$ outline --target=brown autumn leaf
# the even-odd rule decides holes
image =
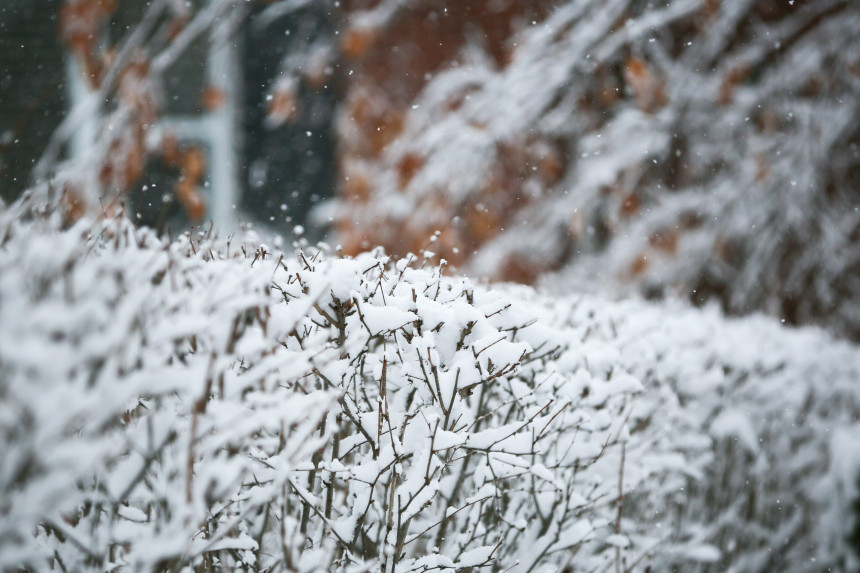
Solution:
[[[551,187],[560,181],[566,169],[564,156],[557,145],[547,146],[539,156],[537,160],[538,173],[544,186]]]
[[[641,254],[633,260],[630,266],[629,271],[629,275],[633,278],[638,277],[644,274],[647,270],[649,266],[648,258],[646,254]]]
[[[369,177],[357,169],[349,169],[346,174],[345,179],[342,185],[342,195],[351,201],[359,203],[367,203],[371,198],[372,192],[372,188]]]
[[[630,218],[638,213],[641,207],[641,201],[635,193],[629,193],[621,202],[619,211],[622,216],[626,218]]]
[[[64,222],[68,224],[74,223],[86,215],[87,209],[87,204],[79,190],[68,181],[63,187],[60,199],[60,207]]]
[[[189,218],[193,221],[199,221],[206,213],[205,203],[199,192],[200,184],[205,173],[205,157],[202,149],[196,146],[191,146],[181,151],[179,161],[180,175],[175,185],[175,194],[185,210]]]
[[[346,57],[355,60],[361,59],[366,56],[377,41],[378,31],[371,27],[362,25],[351,25],[345,32],[341,44],[341,50]]]
[[[168,27],[167,34],[168,39],[172,41],[178,37],[180,33],[184,30],[188,23],[188,16],[183,13],[177,13],[171,20]]]
[[[703,8],[703,11],[708,21],[712,20],[719,13],[721,2],[720,0],[705,0]]]
[[[511,254],[501,263],[499,271],[499,278],[506,281],[511,281],[523,284],[534,284],[537,280],[543,270],[538,264],[519,254]]]
[[[204,109],[208,111],[214,111],[220,108],[224,104],[225,96],[222,90],[215,86],[211,85],[207,85],[203,90],[201,97],[201,101]]]
[[[467,234],[471,242],[477,245],[481,244],[498,234],[502,224],[501,216],[482,203],[478,203],[470,208],[467,208],[463,217],[465,224]]]
[[[665,80],[652,70],[644,59],[632,55],[627,58],[624,68],[625,81],[632,88],[637,105],[640,109],[648,113],[652,113],[667,103],[667,98],[665,90]]]
[[[167,132],[162,136],[161,143],[160,152],[166,165],[171,166],[178,166],[180,161],[180,152],[178,140],[175,134],[171,132]]]
[[[397,166],[398,187],[400,191],[405,191],[411,181],[417,173],[423,167],[425,162],[424,158],[416,153],[407,153],[398,161]]]
[[[61,38],[71,52],[79,61],[82,67],[85,78],[92,88],[99,87],[105,68],[105,63],[97,43],[102,36],[101,32],[105,23],[117,7],[117,0],[77,0],[64,4],[60,10],[59,19],[59,29]]]
[[[281,126],[295,118],[298,112],[298,98],[297,87],[294,81],[289,80],[279,82],[268,97],[268,102],[266,123],[270,127],[277,127]]]

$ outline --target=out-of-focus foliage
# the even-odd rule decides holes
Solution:
[[[199,9],[191,2],[164,0],[140,3],[138,19],[118,37],[111,20],[119,7],[119,0],[65,0],[60,11],[60,38],[86,86],[63,122],[59,125],[34,169],[35,191],[62,204],[67,220],[74,221],[83,216],[106,213],[110,215],[120,212],[133,185],[137,183],[151,157],[160,157],[166,166],[178,172],[172,193],[182,206],[190,220],[197,221],[205,214],[206,207],[199,190],[205,171],[206,158],[201,147],[191,144],[179,144],[174,134],[165,131],[159,123],[168,97],[164,83],[165,74],[193,42],[204,36],[208,42],[226,41],[232,25],[240,19],[245,9],[228,0],[216,0]],[[217,86],[207,86],[200,96],[199,108],[212,109],[222,104]],[[80,130],[91,131],[93,136],[75,156],[63,156]]]
[[[761,309],[795,323],[822,323],[843,334],[860,337],[860,59],[860,5],[851,1],[684,0],[656,3],[639,0],[588,1],[544,3],[477,2],[472,10],[447,3],[382,1],[353,11],[343,46],[359,78],[350,82],[340,120],[342,186],[340,202],[329,212],[338,222],[339,238],[350,252],[380,243],[396,253],[416,248],[438,229],[442,234],[434,249],[463,269],[493,277],[531,282],[548,272],[564,269],[546,283],[639,288],[653,296],[672,292],[699,302],[714,297],[732,313]],[[418,36],[417,29],[438,30],[441,35]],[[491,24],[497,17],[508,27]]]
[[[320,222],[333,221],[337,240],[349,254],[380,245],[397,254],[421,250],[430,236],[440,230],[434,250],[458,268],[490,277],[586,288],[638,289],[652,297],[675,293],[699,303],[714,298],[734,314],[761,309],[793,323],[821,322],[840,334],[860,337],[860,201],[856,192],[860,170],[860,66],[857,34],[860,8],[847,0],[779,2],[775,0],[675,0],[659,5],[641,0],[440,3],[356,0],[327,4],[335,35],[304,38],[301,50],[286,55],[279,77],[271,79],[267,113],[270,128],[295,118],[300,90],[340,82],[343,94],[338,120],[340,199],[318,213]],[[194,40],[231,41],[233,31],[248,23],[250,4],[219,0],[205,5],[164,0],[151,3],[128,35],[111,43],[101,31],[116,5],[98,0],[68,0],[62,13],[63,37],[96,91],[61,127],[36,170],[43,190],[63,198],[72,219],[83,212],[98,213],[116,206],[150,154],[162,154],[181,174],[175,192],[192,217],[204,213],[197,187],[206,167],[201,149],[180,148],[156,127],[164,98],[163,73]],[[81,118],[94,114],[100,127],[92,155],[58,164],[59,153]],[[260,26],[308,7],[306,0],[268,2],[254,17]],[[221,96],[215,88],[203,99],[217,107]]]

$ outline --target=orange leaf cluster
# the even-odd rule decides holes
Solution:
[[[403,255],[428,248],[455,265],[465,262],[475,249],[497,235],[533,197],[535,188],[555,184],[566,170],[563,153],[555,142],[525,138],[519,141],[499,142],[496,151],[497,160],[483,182],[466,200],[451,201],[444,189],[421,197],[411,195],[410,186],[426,165],[426,158],[416,151],[407,151],[393,158],[397,193],[413,196],[414,215],[403,219],[389,212],[374,186],[375,174],[367,168],[380,162],[401,134],[413,102],[433,73],[454,63],[469,40],[479,30],[486,40],[485,47],[500,66],[510,62],[510,36],[523,19],[539,18],[547,13],[554,1],[500,3],[489,0],[469,2],[418,3],[399,12],[384,28],[373,27],[361,18],[353,21],[341,39],[341,51],[350,61],[351,74],[339,129],[339,166],[343,178],[339,193],[346,205],[343,216],[334,223],[345,252],[352,254],[379,244],[395,255]],[[345,1],[347,15],[368,8],[367,2]],[[534,275],[524,264],[510,263],[522,275]],[[448,110],[455,113],[463,99],[451,103]]]
[[[455,266],[465,263],[472,253],[515,222],[518,212],[538,198],[536,190],[552,186],[559,181],[566,168],[560,143],[542,140],[525,139],[520,141],[498,143],[496,153],[497,159],[481,185],[463,201],[454,203],[445,192],[427,194],[419,198],[414,208],[415,215],[402,220],[381,208],[366,162],[355,159],[341,163],[345,175],[340,195],[348,205],[348,215],[337,222],[338,236],[346,253],[356,253],[375,245],[382,245],[389,252],[399,255],[429,249]],[[425,158],[415,152],[406,152],[396,163],[397,192],[408,195],[410,182],[425,166]],[[538,274],[538,267],[523,259],[511,259],[502,271],[506,278],[531,282]],[[435,236],[431,246],[427,242],[431,236]]]

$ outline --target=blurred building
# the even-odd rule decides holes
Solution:
[[[199,152],[203,172],[197,181],[207,207],[203,219],[213,219],[221,229],[233,228],[239,220],[254,219],[278,230],[303,223],[312,204],[331,195],[334,184],[332,122],[336,93],[334,85],[325,82],[315,90],[303,88],[298,94],[293,121],[274,125],[267,118],[272,88],[290,51],[302,50],[321,36],[332,34],[331,17],[313,6],[280,15],[265,11],[266,4],[259,4],[225,41],[211,42],[206,34],[190,45],[165,73],[160,91],[158,133],[170,136],[181,153]],[[32,183],[32,172],[58,125],[76,105],[92,94],[78,62],[68,54],[60,37],[59,13],[64,3],[60,0],[8,0],[0,8],[0,197],[9,202]],[[162,227],[170,220],[180,226],[185,218],[171,191],[180,173],[177,163],[155,155],[148,157],[143,172],[127,191],[128,200],[142,223]],[[118,2],[104,31],[115,46],[137,24],[146,8],[146,2]],[[63,151],[63,156],[85,158],[92,153],[97,127],[93,117],[79,121]],[[195,7],[204,8],[207,0],[195,0]]]

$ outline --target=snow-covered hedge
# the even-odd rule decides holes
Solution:
[[[815,331],[791,332],[758,318],[726,324],[717,314],[585,298],[552,299],[520,287],[491,288],[453,277],[422,259],[391,261],[379,252],[348,259],[308,252],[282,257],[263,246],[213,240],[207,233],[188,234],[169,244],[121,220],[62,228],[49,217],[27,216],[17,208],[0,208],[0,571],[23,566],[32,570],[431,571],[483,567],[516,571],[644,569],[674,566],[755,571],[850,566],[850,503],[856,495],[857,457],[851,440],[860,404],[858,352]]]
[[[353,259],[270,256],[263,246],[216,245],[205,236],[188,235],[168,244],[122,221],[60,230],[44,219],[6,215],[0,249],[3,439],[0,569],[21,565],[70,570],[220,568],[267,570],[372,569],[403,570],[453,569],[491,564],[528,570],[540,564],[578,562],[594,566],[615,561],[617,548],[631,545],[618,521],[618,476],[624,472],[626,422],[639,382],[612,362],[611,348],[602,343],[570,344],[583,333],[536,318],[534,306],[463,280],[442,278],[442,267],[422,269],[372,253]],[[646,470],[624,473],[625,488],[634,488],[670,466],[659,461]]]
[[[680,563],[672,551],[657,551],[653,570],[714,571],[854,571],[860,569],[860,510],[860,349],[813,328],[789,329],[766,317],[727,319],[713,307],[697,311],[678,305],[652,305],[634,301],[609,304],[597,299],[583,298],[571,322],[603,324],[604,334],[618,350],[619,365],[641,380],[645,390],[636,398],[634,413],[629,423],[632,438],[649,425],[669,426],[677,441],[706,435],[709,445],[702,479],[690,479],[684,488],[661,500],[656,521],[670,537],[682,533],[720,549],[721,557],[716,562],[698,567]]]
[[[205,245],[186,237],[168,245],[123,223],[89,227],[80,224],[62,232],[39,218],[29,222],[4,221],[0,231],[0,500],[0,571],[24,564],[35,570],[104,571],[128,563],[132,570],[155,570],[197,561],[215,551],[235,555],[238,562],[253,560],[255,517],[271,499],[280,499],[294,465],[310,457],[321,442],[315,430],[337,396],[325,391],[304,394],[282,382],[304,374],[311,353],[278,354],[279,340],[255,335],[268,308],[271,268],[251,267],[245,255],[212,257]],[[236,359],[245,354],[270,357],[251,366]]]

